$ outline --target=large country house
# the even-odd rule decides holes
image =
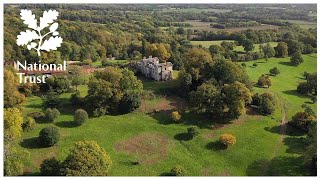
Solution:
[[[154,79],[154,80],[158,81],[162,81],[169,80],[173,78],[173,66],[171,62],[159,63],[159,59],[156,57],[152,57],[150,56],[149,58],[145,58],[138,62],[138,69],[145,77]]]

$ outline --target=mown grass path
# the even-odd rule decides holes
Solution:
[[[283,144],[284,137],[286,132],[287,124],[286,112],[285,103],[282,97],[278,93],[272,92],[272,94],[276,95],[280,103],[281,113],[281,124],[279,141],[275,144],[271,158],[271,159],[275,158],[277,154],[279,151],[279,146],[280,148],[282,143]],[[262,175],[267,175],[267,173],[270,167],[271,163],[271,161],[268,161],[268,162],[263,169],[261,176]]]

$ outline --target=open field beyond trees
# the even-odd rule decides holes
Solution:
[[[202,47],[208,48],[212,45],[220,45],[223,41],[224,40],[222,40],[217,41],[191,41],[192,44],[196,46],[199,45],[204,46]],[[243,46],[237,46],[233,49],[236,51],[241,52],[245,52]],[[259,50],[259,48],[260,44],[254,44],[255,49],[254,47],[253,53],[254,52],[260,51]],[[277,46],[278,43],[276,42],[270,42],[269,44],[273,47]],[[227,42],[235,42],[232,40],[225,40]],[[264,45],[267,43],[263,44]]]

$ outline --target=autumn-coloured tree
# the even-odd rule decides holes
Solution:
[[[171,118],[176,122],[180,122],[181,116],[178,111],[173,111],[171,114]]]
[[[213,62],[212,58],[209,52],[201,48],[191,48],[185,53],[184,58],[184,63],[185,73],[187,73],[191,75],[192,79],[192,81],[196,81],[202,78],[205,74],[205,68],[207,68],[210,64],[214,63]]]
[[[34,129],[36,124],[34,119],[31,117],[25,117],[22,127],[24,132],[25,131],[28,132],[33,130]]]
[[[160,61],[165,62],[163,61],[167,61],[170,58],[171,54],[169,52],[170,47],[169,45],[165,45],[161,43],[157,45],[157,49],[155,53],[155,56],[159,57]]]
[[[110,174],[108,172],[112,163],[111,159],[107,152],[102,148],[94,141],[80,141],[75,143],[75,146],[71,149],[70,153],[67,157],[62,164],[62,174],[69,176],[106,176]]]
[[[234,145],[236,142],[236,137],[234,135],[230,134],[222,134],[219,139],[219,141],[227,147]]]
[[[10,108],[17,107],[19,108],[21,104],[25,101],[25,96],[18,91],[19,81],[18,77],[16,75],[13,71],[13,70],[5,68],[4,71],[4,108]]]
[[[23,175],[24,169],[24,162],[29,159],[30,155],[30,153],[26,150],[19,148],[18,148],[10,143],[5,143],[4,146],[4,175],[7,176],[16,176]]]
[[[161,62],[163,62],[169,59],[171,55],[169,49],[170,51],[170,45],[161,43],[152,43],[154,44],[147,43],[146,46],[146,55],[149,56],[154,56],[159,58]]]
[[[262,74],[258,80],[257,85],[261,87],[266,87],[267,85],[268,89],[271,85],[271,80],[270,76],[263,74]]]
[[[5,108],[4,111],[4,136],[5,140],[13,140],[21,136],[23,120],[22,113],[16,108]]]
[[[309,130],[311,124],[316,121],[316,118],[312,115],[306,112],[299,112],[297,113],[292,117],[290,122],[289,123],[294,126],[302,130],[307,131]]]

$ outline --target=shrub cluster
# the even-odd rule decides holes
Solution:
[[[178,165],[174,167],[173,167],[170,172],[171,175],[174,176],[185,176],[186,175],[186,171],[182,166]]]
[[[88,119],[88,115],[86,111],[82,109],[79,109],[75,111],[74,118],[74,123],[77,125],[81,125]]]
[[[46,146],[52,146],[58,142],[60,138],[60,136],[59,129],[57,127],[51,126],[42,129],[39,134],[38,141],[41,145]]]
[[[236,137],[234,135],[230,134],[222,134],[219,139],[219,141],[223,144],[228,147],[235,144],[236,142]]]
[[[46,118],[48,122],[54,122],[55,120],[56,119],[60,116],[60,112],[55,108],[48,108],[45,113]]]
[[[196,137],[199,133],[199,132],[195,127],[191,127],[187,129],[187,131],[190,137],[192,138]]]
[[[34,119],[31,117],[26,117],[24,120],[23,124],[22,125],[23,131],[27,131],[27,132],[31,131],[35,128],[35,124],[36,124]]]

